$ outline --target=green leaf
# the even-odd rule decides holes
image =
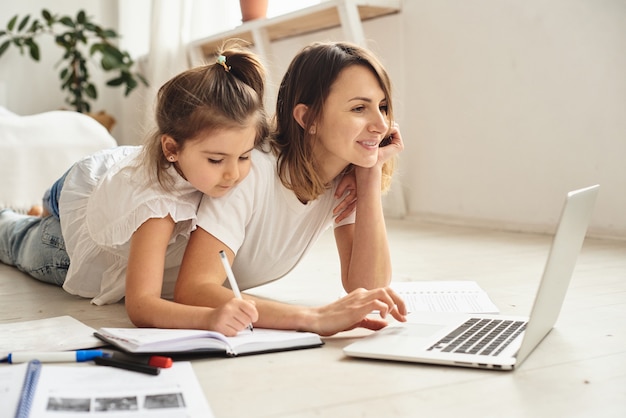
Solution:
[[[30,29],[29,27],[28,32],[34,33],[35,32],[42,26],[36,18],[32,23]]]
[[[142,75],[137,73],[136,75],[135,73],[135,77],[139,79],[145,86],[149,86],[149,84],[146,78]]]
[[[18,15],[15,15],[8,23],[7,28],[9,31],[13,31],[15,25],[18,18]]]
[[[103,50],[103,44],[99,43],[95,43],[90,47],[89,54],[91,56],[92,56],[97,52],[102,52]]]
[[[31,39],[30,39],[25,43],[28,45],[31,58],[35,60],[35,61],[39,61],[40,59],[40,50],[38,44],[36,43]]]
[[[75,27],[75,25],[71,18],[67,16],[63,16],[59,21],[64,25],[73,28]]]
[[[0,30],[0,37],[1,37],[7,34],[7,32],[3,30]]]
[[[93,99],[96,99],[97,97],[97,91],[95,85],[90,83],[85,90],[85,94],[89,97]]]
[[[5,52],[10,45],[11,41],[10,40],[6,40],[6,41],[0,45],[0,57]]]
[[[105,29],[107,30],[103,30],[100,36],[101,36],[104,38],[117,38],[118,36],[118,35],[114,30],[110,29]]]
[[[86,20],[86,15],[84,11],[82,10],[80,10],[77,15],[77,19],[76,19],[79,24],[84,24]]]
[[[46,22],[50,23],[51,22],[53,18],[51,14],[47,9],[43,9],[42,12],[42,16],[46,21]]]
[[[104,70],[107,71],[111,71],[111,70],[119,68],[122,64],[116,55],[110,53],[110,51],[103,51],[102,55],[101,64]]]
[[[125,92],[125,96],[127,96],[136,88],[138,84],[136,80],[132,78],[129,78],[127,82],[127,87]]]
[[[18,26],[18,32],[23,30],[24,28],[28,23],[30,19],[30,15],[26,15],[21,21],[19,25]]]
[[[103,56],[103,62],[106,58],[106,64],[110,66],[108,70],[116,68],[125,68],[125,55],[121,51],[111,44],[103,43],[101,52]]]
[[[124,77],[118,77],[113,79],[112,79],[107,82],[106,85],[111,86],[119,86],[123,84],[125,80]]]

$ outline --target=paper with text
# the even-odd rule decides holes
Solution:
[[[214,416],[189,362],[175,362],[171,368],[161,370],[160,375],[154,376],[108,367],[85,364],[63,365],[44,364],[40,375],[31,409],[30,418],[75,418],[99,416],[113,417],[187,417],[210,418]],[[5,411],[15,411],[18,401],[26,367],[25,363],[20,365],[0,366],[0,403]]]
[[[499,309],[491,300],[486,292],[475,281],[413,281],[411,282],[392,282],[390,287],[401,296],[407,305],[408,312],[448,312],[471,313],[499,313]]]

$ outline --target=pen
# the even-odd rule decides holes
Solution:
[[[43,363],[56,362],[83,362],[93,360],[104,355],[102,350],[79,350],[77,351],[53,352],[16,352],[8,355],[8,362],[14,364],[28,362],[32,360],[38,360]]]
[[[230,284],[231,289],[237,299],[243,299],[242,297],[236,281],[229,262],[225,253],[222,249],[219,254]],[[249,323],[248,327],[249,331],[253,331],[253,325]]]
[[[161,369],[157,367],[146,364],[123,360],[118,358],[110,357],[98,357],[93,360],[97,365],[108,366],[114,367],[126,370],[133,371],[153,375],[158,375]]]

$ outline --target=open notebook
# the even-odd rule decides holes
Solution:
[[[391,326],[351,344],[344,348],[345,355],[356,357],[504,370],[511,370],[518,367],[551,330],[557,320],[586,232],[600,186],[596,185],[568,193],[531,313],[530,318],[499,315],[468,315],[421,313],[409,322]]]
[[[248,354],[256,354],[316,347],[324,345],[319,335],[309,332],[256,328],[252,331],[245,330],[240,332],[235,337],[228,337],[218,332],[186,329],[128,328],[101,328],[93,335],[129,353],[160,353],[175,354],[210,353],[221,354],[233,357]]]

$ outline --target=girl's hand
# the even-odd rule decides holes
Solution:
[[[216,331],[228,336],[234,336],[240,331],[247,327],[258,320],[258,313],[254,301],[233,298],[220,307],[215,309],[210,312],[207,329]]]
[[[331,304],[317,308],[318,319],[311,330],[323,336],[327,336],[360,327],[372,330],[378,330],[383,328],[388,324],[384,319],[390,314],[398,321],[405,322],[407,313],[405,304],[401,297],[390,288],[386,287],[369,290],[361,288],[354,290],[346,296]],[[378,311],[381,319],[366,317],[373,311]]]
[[[335,198],[339,199],[344,196],[340,203],[333,209],[333,215],[337,215],[334,222],[338,223],[347,217],[355,210],[356,206],[357,195],[356,180],[354,171],[351,171],[344,175],[338,185],[335,194]]]
[[[379,148],[379,155],[378,162],[381,164],[387,161],[404,150],[404,145],[398,124],[394,122],[391,127],[389,132],[382,144]]]

